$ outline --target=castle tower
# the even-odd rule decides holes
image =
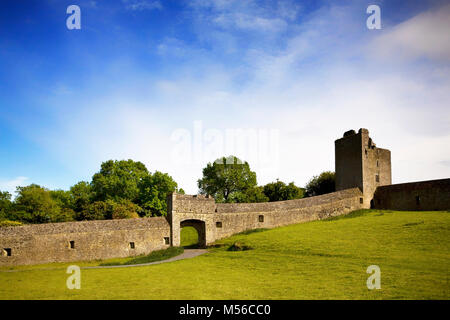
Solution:
[[[364,193],[364,203],[365,207],[370,208],[374,193],[377,187],[391,184],[391,154],[389,150],[385,149],[377,148],[370,137],[367,129],[361,128],[357,133],[353,130],[345,132],[343,138],[335,140],[335,161],[336,183],[336,191],[357,187]]]

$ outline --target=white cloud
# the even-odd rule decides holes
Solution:
[[[416,59],[425,57],[429,59],[437,59],[445,61],[450,61],[450,38],[449,34],[450,26],[450,4],[421,13],[405,21],[397,25],[390,30],[385,30],[379,37],[375,39],[370,48],[374,56],[377,56],[384,59],[390,59],[396,61],[403,59]]]
[[[277,18],[267,18],[245,14],[239,13],[234,13],[232,14],[220,14],[214,17],[212,21],[217,25],[223,28],[235,28],[245,30],[263,32],[267,32],[276,33],[284,31],[287,27],[287,23],[283,19]]]
[[[210,23],[214,26],[226,30],[237,30],[264,33],[266,37],[270,35],[274,35],[286,31],[289,24],[295,20],[300,10],[300,6],[294,2],[289,0],[269,1],[223,1],[225,0],[211,1],[198,0],[189,2],[189,6],[195,11],[192,18],[195,20],[200,20],[207,24]],[[205,10],[210,10],[206,14]]]
[[[10,180],[6,179],[4,179],[0,180],[0,191],[6,191],[10,193],[13,197],[14,198],[17,185],[18,186],[24,186],[29,179],[29,178],[20,176]]]
[[[122,0],[125,5],[126,9],[134,11],[152,10],[156,9],[161,10],[163,7],[160,1],[156,0]]]
[[[194,120],[202,120],[204,130],[213,129],[220,134],[228,129],[249,128],[279,130],[279,154],[275,170],[270,166],[255,167],[254,162],[249,163],[257,172],[258,182],[262,184],[278,179],[303,185],[313,176],[324,170],[334,170],[334,140],[350,129],[368,128],[377,146],[392,150],[394,182],[450,177],[450,167],[443,165],[450,157],[450,112],[447,105],[450,100],[450,71],[439,63],[440,55],[429,54],[430,60],[420,65],[409,62],[395,66],[374,62],[364,49],[369,40],[364,40],[367,30],[359,27],[354,12],[345,7],[326,7],[303,19],[302,24],[292,27],[296,31],[292,36],[281,39],[282,44],[269,51],[266,46],[256,44],[245,49],[236,49],[242,59],[236,66],[216,57],[217,51],[210,52],[202,51],[202,59],[197,58],[196,48],[186,48],[184,43],[176,38],[166,38],[158,49],[160,54],[174,53],[185,58],[184,62],[176,65],[176,76],[168,77],[165,73],[151,78],[136,74],[140,87],[144,82],[147,86],[138,91],[121,87],[119,92],[104,92],[102,96],[91,99],[85,108],[75,107],[70,115],[62,114],[55,128],[56,135],[40,134],[40,142],[84,175],[97,171],[101,162],[108,159],[132,159],[142,161],[152,170],[168,172],[189,193],[197,193],[196,181],[207,162],[175,161],[171,158],[174,144],[170,137],[178,129],[185,129],[194,136]],[[280,14],[267,17],[263,11],[249,9],[253,2],[222,1],[206,2],[195,1],[196,9],[214,5],[213,15],[206,16],[197,15],[206,44],[214,43],[215,30],[208,29],[208,23],[222,14],[234,17],[239,14],[268,19],[283,19]],[[234,19],[228,30],[223,30],[224,38],[235,37],[233,28],[241,28]],[[37,136],[37,130],[30,130],[30,135]],[[99,77],[99,84],[108,81]],[[209,161],[215,160],[215,154],[211,155]]]

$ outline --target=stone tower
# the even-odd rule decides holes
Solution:
[[[389,150],[385,149],[377,148],[375,144],[370,137],[367,129],[361,128],[357,133],[353,130],[345,132],[343,137],[335,141],[335,161],[336,183],[336,191],[357,187],[361,190],[364,195],[364,206],[369,208],[375,191],[377,187],[391,184],[391,154]]]

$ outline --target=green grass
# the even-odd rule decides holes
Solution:
[[[82,269],[81,290],[70,290],[66,288],[66,264],[50,264],[51,270],[43,270],[36,267],[15,267],[19,272],[0,272],[0,299],[7,299],[450,299],[449,271],[450,267],[450,216],[448,212],[407,212],[366,210],[345,217],[288,226],[264,231],[236,235],[218,242],[208,253],[195,258],[149,266],[126,268],[98,269]],[[368,276],[366,270],[369,265],[378,265],[381,270],[381,290],[367,290],[366,283]],[[227,251],[236,242],[249,246],[254,250],[240,251]],[[81,267],[90,263],[78,263]]]
[[[196,247],[198,243],[198,234],[195,228],[193,227],[187,226],[189,227],[182,227],[180,235],[181,239],[181,243],[180,245],[181,247],[190,248]]]

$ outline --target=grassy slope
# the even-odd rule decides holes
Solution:
[[[242,235],[237,235],[218,242],[225,245],[197,258],[145,267],[82,270],[81,290],[68,290],[65,285],[67,276],[64,268],[49,270],[31,270],[11,273],[0,272],[0,298],[5,299],[170,299],[449,299],[450,235],[450,214],[446,212],[410,212],[368,211],[363,213],[328,221],[319,221],[295,225]],[[366,268],[373,263],[381,268],[381,290],[368,290],[366,286]],[[249,251],[231,252],[226,250],[236,240],[255,248]]]
[[[196,246],[198,242],[198,236],[197,232],[194,227],[185,227],[181,229],[181,241],[180,245],[183,247],[187,247],[187,248]]]

